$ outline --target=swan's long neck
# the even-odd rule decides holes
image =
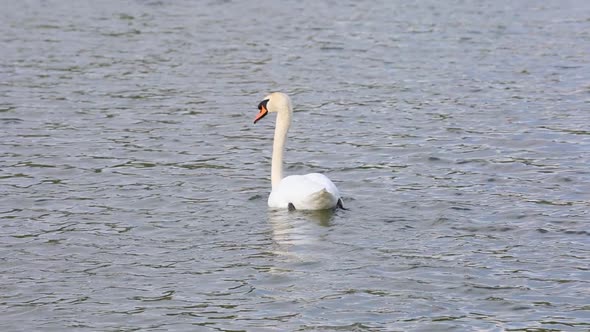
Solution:
[[[288,131],[290,127],[291,123],[292,108],[290,106],[278,112],[277,117],[273,145],[271,176],[271,182],[273,190],[279,184],[283,177],[283,161],[284,149]]]

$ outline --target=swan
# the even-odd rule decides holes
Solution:
[[[331,180],[323,174],[313,173],[302,175],[292,175],[283,178],[283,161],[284,149],[288,131],[291,125],[293,110],[291,100],[286,94],[279,92],[274,92],[265,97],[258,105],[259,112],[254,120],[254,125],[270,112],[276,112],[277,114],[273,145],[271,173],[271,181],[272,189],[268,199],[268,206],[273,209],[306,210],[320,210],[338,208],[344,209],[341,196],[337,188]]]

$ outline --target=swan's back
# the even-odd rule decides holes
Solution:
[[[269,207],[276,208],[288,208],[290,202],[297,210],[317,210],[333,208],[337,206],[340,195],[338,190],[331,180],[322,174],[315,173],[304,175],[294,175],[283,178],[277,187],[273,189],[269,197],[268,202]]]

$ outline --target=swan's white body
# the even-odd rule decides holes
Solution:
[[[259,120],[269,112],[277,112],[277,117],[273,145],[272,165],[271,172],[272,191],[268,199],[268,207],[279,209],[294,208],[298,210],[319,210],[335,208],[342,205],[339,191],[332,181],[324,175],[317,173],[313,173],[305,175],[295,175],[283,177],[283,156],[287,133],[290,127],[293,110],[290,98],[282,93],[276,92],[267,96],[264,101],[259,104],[260,111],[254,122]]]
[[[294,175],[283,178],[277,187],[273,188],[268,200],[269,207],[274,208],[288,208],[290,202],[297,210],[319,210],[333,208],[337,206],[340,195],[336,187],[329,178],[322,174],[316,173],[311,173],[306,175]]]

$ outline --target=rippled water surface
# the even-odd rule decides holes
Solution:
[[[590,1],[372,1],[94,1],[0,1],[0,331],[471,331],[587,331],[590,325]],[[291,94],[296,110],[286,157],[286,173],[325,172],[342,190],[347,211],[309,213],[267,210],[274,116],[252,125],[258,102],[274,89]]]

